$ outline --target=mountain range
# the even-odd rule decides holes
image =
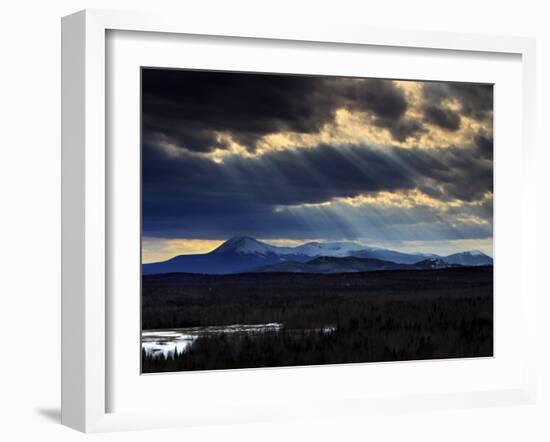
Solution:
[[[246,236],[230,238],[213,251],[203,254],[179,255],[162,262],[143,264],[142,268],[143,274],[154,274],[180,272],[185,273],[226,274],[248,272],[336,273],[382,270],[441,268],[461,266],[470,266],[493,265],[493,259],[480,251],[468,251],[441,257],[435,254],[405,253],[387,249],[370,247],[352,242],[312,242],[293,247],[283,247],[271,245]]]

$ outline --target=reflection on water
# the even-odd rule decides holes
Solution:
[[[179,353],[186,351],[198,337],[211,337],[224,334],[246,334],[251,335],[269,332],[279,331],[284,325],[280,323],[269,323],[267,324],[252,324],[254,325],[240,324],[221,326],[194,327],[166,330],[146,330],[142,331],[142,348],[148,357],[162,356],[173,356],[175,351]]]
[[[186,350],[194,341],[199,336],[173,331],[142,331],[142,348],[148,357],[155,357],[163,355],[167,357],[172,354],[173,357],[175,351],[180,353]]]
[[[213,337],[223,335],[247,335],[251,336],[269,332],[278,332],[285,326],[281,323],[269,323],[265,324],[238,324],[221,326],[194,327],[165,330],[142,330],[142,348],[148,357],[169,357],[173,356],[175,352],[180,353],[187,351],[196,339],[200,337]],[[325,333],[333,333],[337,328],[331,325],[322,327],[318,329],[310,330]]]

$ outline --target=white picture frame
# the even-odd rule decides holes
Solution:
[[[62,354],[62,423],[81,431],[90,432],[203,424],[222,422],[242,422],[298,417],[360,414],[383,410],[391,411],[533,403],[536,396],[534,338],[527,343],[523,363],[524,371],[521,383],[502,389],[478,390],[459,393],[433,393],[409,396],[392,395],[373,397],[318,400],[307,405],[300,403],[266,406],[240,404],[230,413],[209,413],[202,410],[191,416],[175,409],[128,412],[108,412],[108,394],[112,387],[108,373],[110,355],[107,334],[110,315],[108,297],[109,284],[107,268],[109,264],[108,247],[111,231],[106,227],[110,208],[106,122],[108,117],[106,72],[107,54],[106,36],[108,31],[137,31],[170,34],[266,39],[301,42],[337,43],[343,45],[366,45],[382,47],[416,48],[483,53],[514,54],[521,57],[522,90],[521,155],[523,166],[522,177],[520,245],[521,251],[521,300],[523,315],[520,319],[527,337],[535,335],[536,298],[535,269],[527,265],[526,257],[535,255],[535,176],[534,172],[535,44],[533,39],[408,31],[394,31],[308,24],[300,27],[252,22],[217,23],[190,17],[186,18],[94,10],[87,10],[62,18]]]

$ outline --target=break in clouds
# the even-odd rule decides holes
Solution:
[[[244,234],[265,239],[340,239],[382,242],[480,240],[492,238],[493,166],[493,87],[489,85],[345,78],[142,69],[143,236],[151,238],[222,239]]]

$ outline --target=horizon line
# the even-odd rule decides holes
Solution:
[[[462,247],[449,253],[438,253],[431,251],[421,251],[417,249],[407,249],[407,246],[399,247],[399,245],[391,246],[372,245],[364,241],[353,239],[320,239],[318,238],[298,240],[286,238],[278,239],[273,238],[267,239],[261,238],[259,239],[249,235],[234,235],[224,240],[216,239],[204,239],[192,238],[188,239],[174,238],[166,238],[142,237],[141,243],[142,251],[142,264],[149,264],[157,262],[163,262],[179,256],[203,255],[211,253],[223,245],[232,240],[239,239],[249,239],[272,247],[283,248],[295,248],[309,244],[318,244],[343,243],[356,244],[367,248],[388,250],[411,255],[417,254],[426,255],[434,255],[440,257],[446,257],[457,253],[476,252],[482,253],[494,260],[493,254],[476,248]],[[186,252],[178,252],[174,250],[171,255],[160,260],[150,261],[143,260],[143,246],[146,241],[182,242],[193,243],[191,242],[217,244],[203,250],[185,253]],[[427,244],[432,243],[450,243],[464,241],[478,241],[489,240],[493,243],[493,237],[489,238],[477,239],[437,240],[427,240],[423,241],[409,240],[409,242],[415,243],[422,242]],[[416,246],[422,248],[421,244]]]

